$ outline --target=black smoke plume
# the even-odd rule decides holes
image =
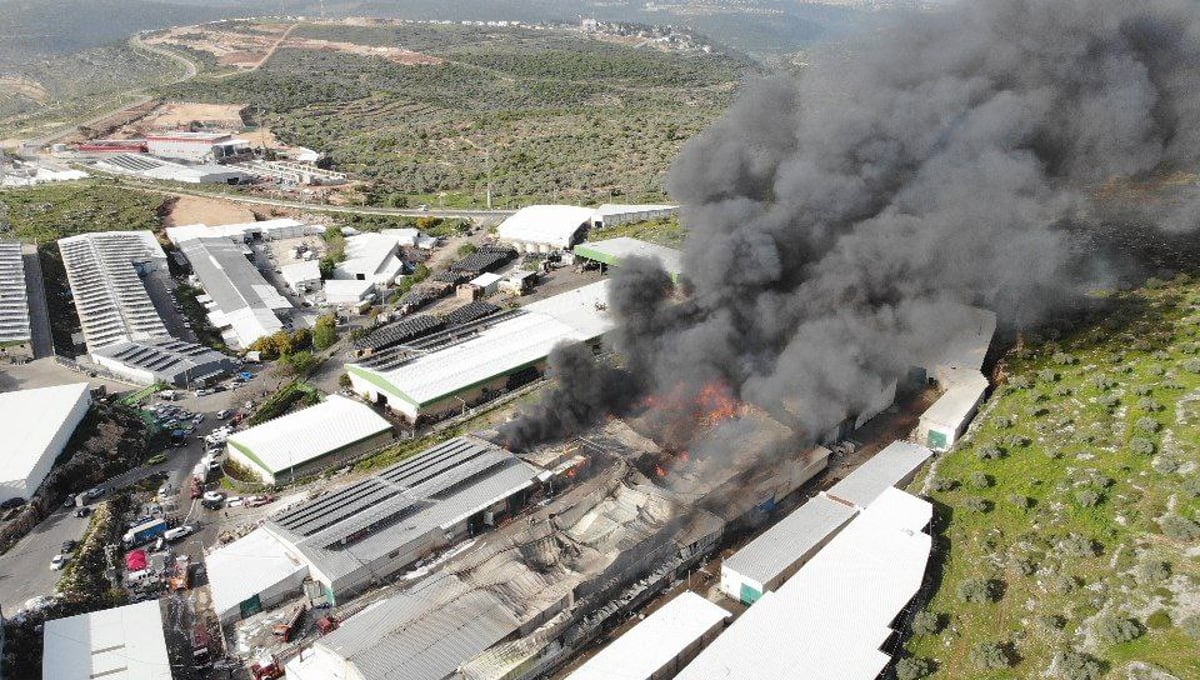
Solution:
[[[886,384],[966,322],[962,304],[985,306],[1016,327],[1039,322],[1110,280],[1113,270],[1097,240],[1121,233],[1124,223],[1184,234],[1197,230],[1196,200],[1179,201],[1167,211],[1152,205],[1122,205],[1118,217],[1101,213],[1100,187],[1150,183],[1169,172],[1194,170],[1200,146],[1200,20],[1193,0],[987,0],[912,15],[840,61],[809,67],[798,80],[779,77],[750,84],[725,116],[687,146],[670,171],[669,186],[689,233],[684,264],[691,291],[685,302],[673,299],[662,271],[644,261],[615,271],[610,306],[620,322],[610,342],[639,380],[626,390],[572,388],[595,377],[591,368],[557,372],[562,387],[549,399],[600,399],[582,404],[546,404],[517,421],[517,446],[562,431],[547,413],[598,414],[629,403],[641,391],[655,392],[717,380],[811,438],[862,408]]]

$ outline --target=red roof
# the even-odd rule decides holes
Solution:
[[[127,554],[125,559],[126,563],[126,567],[128,571],[138,571],[146,568],[148,563],[147,555],[144,550],[139,549],[131,551]]]

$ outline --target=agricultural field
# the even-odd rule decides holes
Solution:
[[[490,179],[494,207],[515,206],[541,201],[582,203],[664,201],[663,180],[667,167],[687,139],[709,125],[731,100],[741,79],[759,72],[748,59],[719,52],[680,51],[616,44],[569,31],[420,24],[361,26],[301,23],[290,30],[288,40],[400,48],[435,59],[440,63],[400,63],[386,56],[369,56],[340,48],[323,50],[281,45],[261,67],[228,77],[204,77],[160,91],[171,100],[248,104],[283,143],[328,151],[336,168],[363,178],[362,197],[369,204],[401,207],[422,204],[456,207],[484,206]]]
[[[1182,275],[1170,283],[1152,279],[1139,291],[1111,295],[1107,306],[1077,331],[1023,337],[998,368],[1004,379],[965,439],[941,458],[910,489],[928,495],[939,509],[935,537],[935,592],[925,611],[915,616],[907,649],[912,658],[900,661],[900,678],[1063,678],[1073,680],[1106,677],[1163,680],[1200,677],[1200,522],[1200,476],[1200,284]]]

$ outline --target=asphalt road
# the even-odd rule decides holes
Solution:
[[[88,520],[74,517],[73,510],[59,508],[9,551],[0,558],[0,605],[6,615],[10,615],[22,607],[26,601],[33,597],[50,593],[63,572],[50,570],[50,560],[60,552],[62,543],[67,540],[78,540],[84,533]]]

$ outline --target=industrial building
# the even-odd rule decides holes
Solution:
[[[674,677],[676,673],[719,634],[731,616],[729,612],[691,591],[684,591],[626,632],[569,675],[565,680],[666,680]]]
[[[186,240],[180,247],[209,299],[206,305],[209,321],[221,331],[227,345],[246,348],[260,338],[283,329],[278,313],[291,313],[293,306],[261,274],[247,258],[247,247],[224,238],[203,238]]]
[[[169,240],[178,246],[193,239],[226,238],[239,243],[261,240],[268,241],[273,240],[295,238],[322,233],[323,228],[305,223],[292,218],[277,218],[269,220],[212,226],[201,224],[184,225],[166,228],[166,233]]]
[[[376,284],[368,280],[346,279],[331,279],[324,282],[323,286],[324,294],[324,302],[328,305],[357,307],[374,296]]]
[[[587,208],[564,205],[534,205],[519,210],[504,220],[496,230],[499,240],[523,252],[548,252],[568,250],[579,241],[591,223],[593,211]]]
[[[217,610],[223,621],[233,620],[269,606],[298,591],[306,578],[319,583],[330,603],[343,599],[385,579],[422,558],[510,517],[525,504],[528,493],[536,484],[540,470],[487,442],[471,437],[457,437],[341,489],[297,503],[272,516],[261,529],[209,555],[207,569]],[[247,578],[242,569],[257,569],[258,560],[263,560],[263,572]]]
[[[551,350],[560,343],[574,341],[595,342],[612,327],[613,323],[607,311],[607,280],[539,301],[507,314],[488,317],[455,331],[442,334],[435,343],[419,351],[382,354],[346,367],[354,390],[373,402],[382,403],[413,421],[422,416],[435,416],[465,409],[468,403],[486,399],[539,372]]]
[[[857,509],[818,494],[730,557],[722,561],[720,588],[726,595],[745,604],[752,604],[760,599],[764,593],[774,591],[828,543],[857,513]]]
[[[22,243],[18,241],[0,240],[0,351],[9,356],[32,357],[33,353],[31,338],[32,334],[24,259]]]
[[[631,257],[642,257],[656,260],[675,281],[683,271],[682,253],[677,250],[629,237],[619,237],[612,239],[583,243],[574,247],[573,251],[576,257],[598,263],[601,268],[620,266],[622,260]]]
[[[390,286],[403,271],[403,262],[399,256],[398,238],[380,233],[365,233],[347,238],[345,244],[345,259],[335,265],[332,278],[367,281],[380,286]]]
[[[192,184],[227,184],[234,185],[248,182],[253,179],[253,175],[240,170],[213,164],[187,165],[149,156],[126,154],[116,154],[96,161],[95,167],[113,173],[141,177],[154,180],[171,181]]]
[[[280,275],[289,289],[299,296],[322,289],[322,281],[318,260],[306,260],[280,267]]]
[[[161,383],[182,387],[207,385],[234,371],[238,366],[231,358],[212,349],[198,344],[172,338],[168,339],[118,343],[100,348],[91,354],[92,361],[117,375],[137,383],[146,385]]]
[[[824,680],[876,680],[892,660],[885,648],[894,634],[893,623],[904,612],[923,584],[933,539],[925,531],[932,517],[932,504],[890,487],[881,494],[776,592],[767,593],[677,675],[677,680],[761,680],[765,678],[820,678]]]
[[[678,211],[678,205],[632,204],[603,204],[594,211],[593,220],[594,226],[598,228],[612,227],[627,223],[666,218],[675,215]]]
[[[88,411],[91,401],[88,383],[71,384],[0,393],[0,426],[6,434],[5,451],[0,457],[0,502],[17,497],[29,499],[37,490]]]
[[[289,550],[265,528],[259,527],[248,534],[207,554],[205,558],[205,568],[210,586],[212,605],[221,622],[225,624],[250,616],[276,605],[300,592],[304,583],[309,577],[309,565],[296,553]]]
[[[916,439],[935,451],[944,451],[953,446],[964,433],[983,401],[989,386],[988,380],[977,371],[967,369],[959,376],[944,371],[943,375],[951,379],[948,388],[921,416],[916,435]]]
[[[924,370],[928,380],[948,385],[966,370],[981,372],[997,327],[997,315],[990,310],[958,304],[953,304],[937,310],[940,318],[929,320],[940,324],[944,330],[937,344],[929,347],[929,355],[918,361],[918,367]]]
[[[44,642],[42,672],[42,680],[91,680],[101,678],[113,680],[171,680],[173,676],[164,629],[162,612],[158,599],[145,602],[46,621],[44,627]]]
[[[866,508],[887,489],[902,486],[911,481],[919,469],[933,454],[928,448],[905,441],[895,441],[873,456],[825,492],[831,498],[859,508]]]
[[[152,272],[167,270],[167,257],[151,231],[130,231],[126,232],[95,232],[60,239],[58,243],[88,351],[94,352],[106,346],[120,343],[168,338],[169,334],[145,287],[143,277]]]
[[[227,450],[230,457],[258,475],[268,484],[275,484],[282,477],[289,480],[306,475],[393,440],[392,425],[363,403],[337,395],[330,395],[325,401],[233,434],[227,439]]]
[[[186,160],[195,162],[208,161],[217,161],[247,155],[250,151],[249,143],[243,140],[233,139],[230,134],[209,132],[171,132],[167,133],[146,135],[145,139],[147,150],[151,155],[166,158]]]

